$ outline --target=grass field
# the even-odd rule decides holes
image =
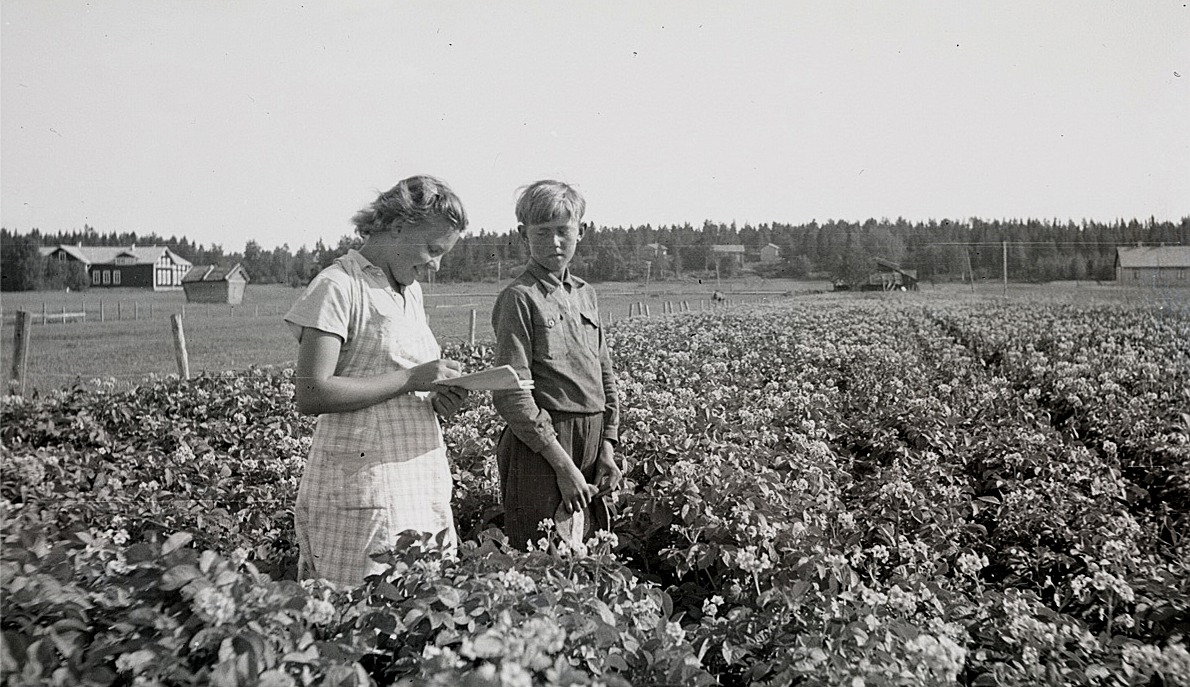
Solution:
[[[0,386],[6,390],[11,379],[16,311],[27,310],[34,316],[26,375],[26,393],[64,387],[91,379],[114,379],[118,385],[132,385],[150,375],[164,376],[178,373],[169,317],[182,313],[191,374],[294,363],[297,345],[281,319],[301,290],[284,286],[258,285],[249,287],[240,306],[187,304],[182,291],[154,292],[137,289],[111,289],[80,292],[24,292],[4,294],[0,347]],[[425,286],[427,316],[440,343],[469,340],[472,311],[476,312],[475,341],[491,341],[490,313],[499,287],[494,283],[438,284]],[[604,321],[620,321],[638,302],[646,305],[651,316],[659,316],[669,309],[678,313],[684,306],[694,311],[711,307],[710,297],[716,284],[693,281],[651,283],[597,283]],[[827,290],[828,283],[753,279],[724,280],[718,285],[733,304],[777,299]]]

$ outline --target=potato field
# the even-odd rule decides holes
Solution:
[[[391,571],[354,589],[295,579],[297,553],[291,513],[314,422],[294,409],[292,370],[252,368],[190,379],[154,379],[129,390],[99,380],[28,399],[4,397],[0,442],[3,550],[0,664],[6,684],[298,686],[767,685],[1190,685],[1190,309],[1163,304],[935,299],[894,294],[874,298],[808,297],[723,310],[623,319],[608,326],[622,394],[621,444],[628,480],[618,496],[614,530],[572,550],[546,529],[542,551],[516,552],[503,544],[494,452],[501,423],[484,393],[444,425],[455,473],[455,511],[464,545],[447,559],[414,534],[385,556]],[[448,354],[479,370],[491,356],[485,347],[451,344]]]

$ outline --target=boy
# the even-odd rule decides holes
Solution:
[[[511,365],[523,379],[534,380],[534,390],[492,392],[496,410],[508,424],[497,443],[497,455],[505,513],[505,532],[513,546],[523,549],[539,536],[539,523],[551,519],[560,503],[570,512],[586,507],[598,491],[614,489],[623,477],[613,451],[618,438],[618,398],[614,372],[601,325],[594,288],[569,272],[568,266],[585,231],[582,221],[586,202],[574,187],[547,179],[530,185],[519,196],[516,206],[519,233],[531,256],[526,270],[500,293],[491,316],[496,337],[495,365]]]

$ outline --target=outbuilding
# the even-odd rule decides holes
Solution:
[[[1150,286],[1190,286],[1190,246],[1145,246],[1117,247],[1115,263],[1116,280],[1120,285]]]
[[[215,303],[239,305],[242,301],[246,286],[249,280],[248,274],[239,263],[229,268],[212,265],[195,266],[181,279],[187,302],[196,303]]]
[[[862,285],[861,289],[867,291],[918,290],[917,270],[905,269],[896,263],[880,258],[875,258],[876,269],[868,275],[866,282]]]

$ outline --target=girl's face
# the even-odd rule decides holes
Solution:
[[[452,224],[441,218],[434,218],[429,220],[395,229],[372,233],[367,239],[361,253],[384,271],[394,285],[408,286],[414,282],[426,278],[431,271],[438,271],[442,257],[453,248],[460,234]]]
[[[576,218],[553,220],[537,224],[518,226],[523,240],[527,243],[532,260],[552,273],[560,276],[573,258],[576,248],[584,233],[580,222]]]

